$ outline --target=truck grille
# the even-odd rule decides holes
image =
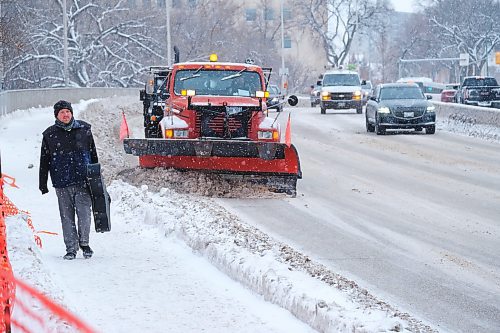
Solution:
[[[331,100],[351,100],[353,96],[352,93],[330,93],[330,96]]]
[[[253,112],[243,110],[242,112],[235,114],[227,114],[224,107],[217,107],[208,109],[198,110],[196,114],[196,130],[200,137],[206,137],[230,139],[233,138],[247,138],[251,128],[250,119]]]

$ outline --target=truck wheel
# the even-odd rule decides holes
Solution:
[[[321,110],[321,114],[326,114],[326,109],[322,107],[321,108],[320,112]]]
[[[311,107],[314,107],[315,105],[312,101],[311,103]]]
[[[428,134],[435,134],[435,125],[431,125],[431,126],[426,127],[425,133]]]

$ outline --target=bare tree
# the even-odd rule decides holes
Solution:
[[[147,34],[146,17],[138,18],[131,17],[128,9],[124,7],[125,1],[101,1],[99,5],[90,0],[71,0],[67,9],[68,23],[68,30],[70,86],[117,86],[128,87],[139,82],[137,77],[143,68],[142,62],[145,57],[161,57],[155,45],[155,41]],[[49,2],[33,2],[27,12],[36,13],[34,19],[24,23],[24,27],[31,32],[27,40],[28,46],[20,56],[16,57],[5,73],[11,76],[12,84],[28,87],[48,86],[55,87],[64,85],[63,62],[63,35],[62,16],[64,12],[61,0],[53,0]]]
[[[328,60],[331,65],[336,67],[343,64],[348,57],[352,42],[354,37],[361,27],[369,27],[372,23],[372,19],[376,14],[390,11],[387,0],[380,0],[376,1],[370,0],[307,0],[305,1],[297,1],[297,5],[304,14],[303,20],[303,24],[310,27],[316,34],[321,45],[326,52]]]
[[[476,0],[472,1],[450,0],[434,0],[432,6],[427,8],[426,13],[435,29],[440,33],[447,49],[454,49],[456,53],[465,53],[469,54],[470,64],[467,74],[480,74],[484,66],[487,65],[488,55],[500,45],[500,27],[497,20],[500,16],[500,1],[496,0]]]

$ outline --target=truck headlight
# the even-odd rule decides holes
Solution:
[[[261,140],[271,140],[278,141],[279,139],[279,133],[277,130],[273,130],[271,131],[258,131],[258,139]]]
[[[165,132],[165,138],[171,139],[174,138],[187,138],[188,136],[188,130],[186,129],[166,129]]]
[[[378,113],[387,114],[391,113],[390,112],[390,109],[387,107],[381,107],[377,109]]]

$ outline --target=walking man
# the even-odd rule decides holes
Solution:
[[[66,253],[63,258],[67,260],[75,259],[78,249],[82,249],[84,258],[88,259],[92,256],[93,252],[89,245],[89,237],[91,221],[91,197],[86,182],[87,164],[99,162],[90,124],[83,121],[74,119],[71,103],[60,99],[54,106],[55,124],[47,128],[43,133],[39,172],[39,188],[42,194],[48,193],[47,183],[49,171],[53,187],[57,195],[64,240],[66,247]],[[75,212],[78,219],[77,226],[75,222]]]

